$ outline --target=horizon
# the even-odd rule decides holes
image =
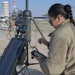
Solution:
[[[62,0],[40,0],[42,1],[38,0],[28,0],[29,4],[28,2],[28,9],[32,12],[32,16],[35,17],[39,17],[45,14],[47,14],[48,10],[52,4],[53,5],[55,3],[61,3],[65,5],[66,4],[70,4],[72,8],[73,14],[74,19],[75,17],[75,0],[70,1],[72,0],[69,1],[67,0],[60,1]],[[26,6],[25,1],[27,0],[21,0],[23,1],[19,0],[16,0],[16,6],[19,10],[23,10],[22,11],[26,9]],[[1,0],[0,5],[0,13],[2,13],[2,2],[4,1],[8,1],[9,3],[9,7],[10,5],[9,10],[11,14],[13,10],[13,5],[12,7],[13,3],[12,5],[12,0]]]

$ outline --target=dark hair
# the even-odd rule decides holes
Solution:
[[[70,19],[70,20],[75,26],[75,21],[74,21],[72,13],[71,6],[67,4],[68,5],[62,5],[64,4],[55,3],[57,4],[53,4],[48,11],[48,15],[54,18],[56,18],[60,13],[63,17],[64,16],[65,19]]]

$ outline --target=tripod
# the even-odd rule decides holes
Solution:
[[[33,17],[32,19],[31,12],[32,11],[28,10],[28,0],[26,0],[26,10],[23,11],[23,17],[25,17],[27,18],[24,18],[23,22],[25,23],[23,24],[27,24],[26,29],[27,27],[26,32],[26,34],[24,36],[28,41],[28,42],[25,48],[26,52],[26,62],[24,64],[26,65],[18,72],[16,72],[18,73],[14,75],[18,75],[20,73],[26,68],[31,65],[40,64],[38,63],[29,63],[29,59],[28,54],[29,53],[28,48],[28,43],[30,43],[31,39],[31,24],[30,26],[32,20],[34,24],[43,38],[44,38],[43,34],[42,33],[34,19]],[[26,19],[26,22],[24,22],[25,20]],[[24,32],[22,35],[23,36]],[[18,32],[18,34],[19,34],[19,33]]]
[[[26,70],[28,66],[33,65],[40,64],[38,63],[29,63],[29,59],[28,54],[29,53],[28,48],[28,43],[26,47],[27,53],[26,51],[27,55],[27,58],[25,64],[24,62],[25,65],[17,74],[21,73],[26,67]],[[34,19],[35,18],[29,17],[27,18],[35,23],[34,24],[43,38],[44,38],[44,37],[37,24]],[[32,47],[35,48],[37,47]]]

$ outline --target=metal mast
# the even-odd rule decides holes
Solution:
[[[16,7],[16,0],[12,0],[13,7],[13,11]]]

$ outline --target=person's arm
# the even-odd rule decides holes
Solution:
[[[47,46],[49,46],[49,42],[45,39],[43,38],[39,38],[38,41],[39,44],[43,44],[42,43]]]
[[[57,75],[62,73],[65,68],[66,63],[65,58],[66,60],[67,49],[68,45],[67,47],[67,41],[63,38],[56,36],[57,37],[52,37],[51,40],[50,44],[49,49],[48,57],[46,58],[47,57],[43,57],[39,60],[41,68],[45,74],[46,73],[48,75],[53,74],[51,75],[56,75],[57,73]]]

